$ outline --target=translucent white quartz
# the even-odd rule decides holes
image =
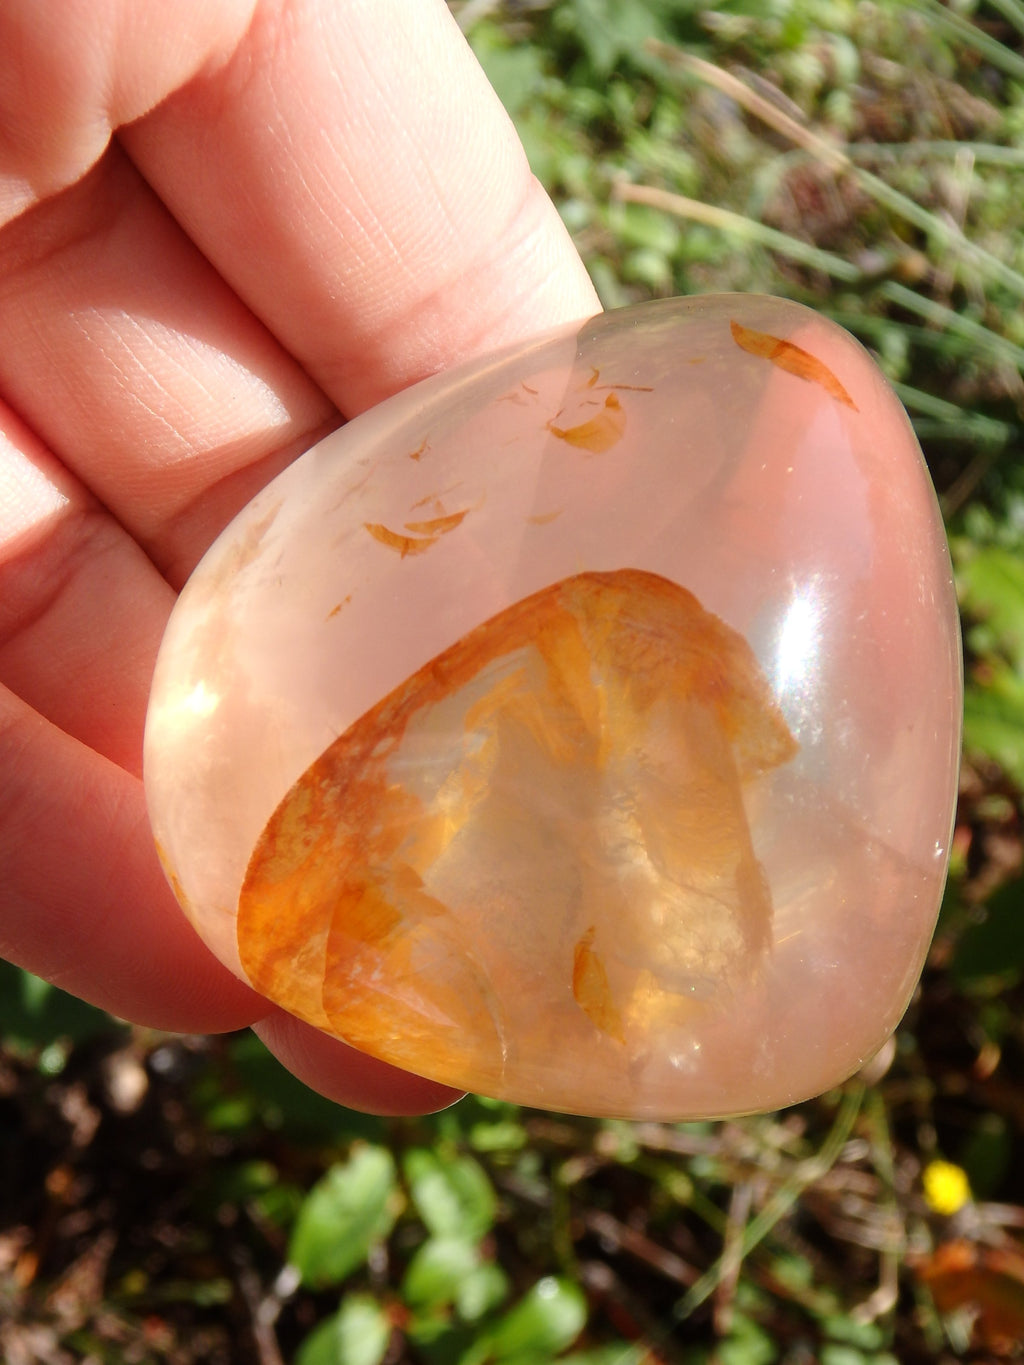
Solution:
[[[264,490],[215,543],[180,596],[159,657],[146,736],[146,786],[159,853],[186,914],[222,961],[293,1013],[388,1061],[450,1084],[556,1110],[675,1119],[778,1107],[837,1083],[873,1054],[900,1018],[924,960],[944,881],[956,783],[961,695],[959,637],[948,555],[932,488],[905,415],[865,351],[837,327],[791,302],[740,295],[665,301],[602,316],[409,389],[320,443]]]

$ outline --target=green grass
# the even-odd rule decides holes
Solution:
[[[951,880],[924,983],[890,1050],[843,1090],[783,1113],[717,1124],[604,1123],[559,1118],[473,1098],[436,1118],[387,1123],[338,1111],[291,1080],[252,1037],[206,1042],[130,1034],[17,973],[1,982],[6,1043],[0,1058],[0,1159],[9,1169],[0,1235],[0,1344],[46,1341],[45,1358],[318,1365],[486,1365],[822,1362],[827,1365],[991,1359],[1009,1348],[999,1324],[1024,1327],[1024,882],[1020,881],[1024,721],[1024,4],[1017,0],[942,5],[933,0],[739,0],[707,7],[693,0],[469,0],[453,6],[610,307],[670,294],[750,289],[788,296],[827,312],[870,347],[912,415],[947,516],[964,617],[967,658],[967,753]],[[143,1069],[143,1095],[119,1108],[110,1078]],[[941,1158],[965,1174],[972,1197],[958,1212],[942,1201],[955,1184]],[[949,1244],[974,1267],[940,1277]],[[979,1318],[955,1293],[970,1283],[987,1306]]]

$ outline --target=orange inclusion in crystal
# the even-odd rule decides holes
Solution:
[[[614,1000],[603,963],[593,947],[596,930],[592,924],[576,944],[573,961],[572,991],[574,999],[600,1030],[621,1042],[624,1042],[623,1024]]]
[[[458,512],[439,516],[426,520],[405,522],[405,529],[419,535],[438,535],[445,534],[459,526],[467,514],[469,509],[464,509]]]
[[[395,532],[380,523],[364,523],[365,528],[375,540],[389,548],[397,551],[403,557],[423,553],[434,545],[440,538],[439,534],[417,537]]]
[[[409,521],[404,524],[404,531],[414,533],[410,535],[393,531],[380,523],[364,523],[365,528],[375,540],[391,549],[397,550],[403,558],[411,554],[419,554],[436,544],[440,537],[457,528],[471,510],[467,508],[455,513],[445,514],[426,520]]]
[[[510,1093],[555,1040],[587,1063],[621,1066],[644,1049],[657,1024],[685,1026],[694,1009],[722,1007],[771,946],[771,902],[751,841],[742,794],[743,786],[792,757],[797,749],[746,642],[682,588],[653,574],[627,569],[574,576],[544,589],[485,622],[413,675],[351,726],[295,783],[269,821],[250,860],[240,900],[237,937],[243,966],[254,986],[295,1014],[396,1065],[489,1094]]]
[[[805,380],[819,384],[833,397],[852,409],[858,411],[856,404],[834,373],[821,361],[809,352],[789,341],[744,326],[734,320],[729,323],[732,337],[740,348],[755,356],[767,359],[785,371]]]
[[[567,428],[558,427],[553,420],[547,424],[549,431],[557,438],[572,446],[597,454],[604,453],[620,440],[625,430],[626,416],[621,403],[614,393],[609,393],[600,412],[592,418]]]

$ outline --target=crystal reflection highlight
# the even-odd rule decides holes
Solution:
[[[807,719],[816,684],[821,646],[821,629],[823,617],[823,585],[816,576],[810,583],[795,593],[783,616],[777,638],[774,673],[775,691],[792,725]]]

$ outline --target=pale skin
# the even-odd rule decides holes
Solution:
[[[128,1020],[161,1029],[201,1034],[252,1025],[275,1054],[306,1083],[344,1104],[385,1113],[421,1112],[451,1102],[454,1092],[369,1059],[275,1009],[216,963],[180,913],[154,855],[141,784],[142,735],[153,660],[176,592],[220,528],[278,471],[334,426],[429,374],[599,309],[592,287],[550,201],[532,178],[514,131],[441,0],[181,0],[173,6],[124,0],[4,0],[0,23],[0,954]]]

